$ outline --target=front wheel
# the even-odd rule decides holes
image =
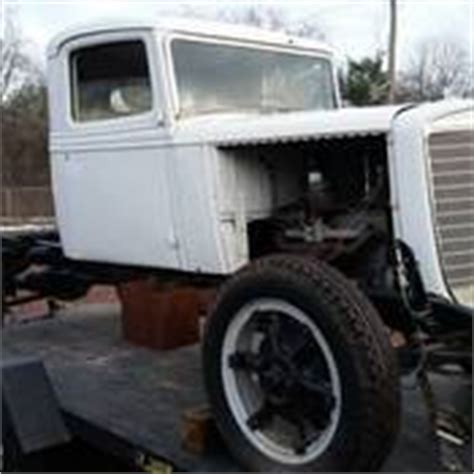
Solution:
[[[367,471],[379,469],[391,449],[398,429],[399,411],[399,386],[396,360],[380,318],[365,297],[340,273],[322,263],[291,256],[276,256],[262,259],[252,264],[229,281],[222,290],[208,323],[204,346],[204,361],[206,385],[217,424],[230,450],[243,465],[252,471]]]

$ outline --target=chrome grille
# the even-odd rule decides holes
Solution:
[[[471,130],[447,131],[433,132],[429,137],[429,147],[431,168],[433,183],[435,220],[444,271],[449,284],[452,288],[459,287],[470,287],[474,282],[474,136]]]

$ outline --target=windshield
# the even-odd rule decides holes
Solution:
[[[303,110],[330,109],[336,107],[335,100],[331,64],[328,59],[306,55],[236,46],[175,39],[171,45],[180,104],[180,116],[188,116],[207,113],[237,111],[276,112]]]

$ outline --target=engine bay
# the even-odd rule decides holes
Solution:
[[[257,187],[261,193],[257,197],[246,194],[247,228],[250,260],[275,252],[302,253],[330,262],[352,277],[366,279],[386,277],[380,275],[381,269],[367,272],[367,265],[386,266],[386,242],[390,239],[391,229],[389,189],[385,135],[334,138],[315,141],[255,146],[251,148],[236,148],[225,152],[239,165],[234,167],[236,186],[246,189],[249,168],[260,175],[254,179],[262,183]],[[249,165],[249,159],[258,162]]]

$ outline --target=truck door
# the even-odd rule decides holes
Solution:
[[[170,191],[168,185],[166,144],[168,137],[164,125],[159,71],[157,66],[158,48],[151,31],[130,31],[86,36],[68,43],[61,49],[59,65],[51,65],[52,86],[50,91],[52,122],[50,139],[53,181],[57,217],[65,253],[72,258],[95,261],[176,268],[178,263],[170,205]],[[63,119],[56,117],[61,112]]]

